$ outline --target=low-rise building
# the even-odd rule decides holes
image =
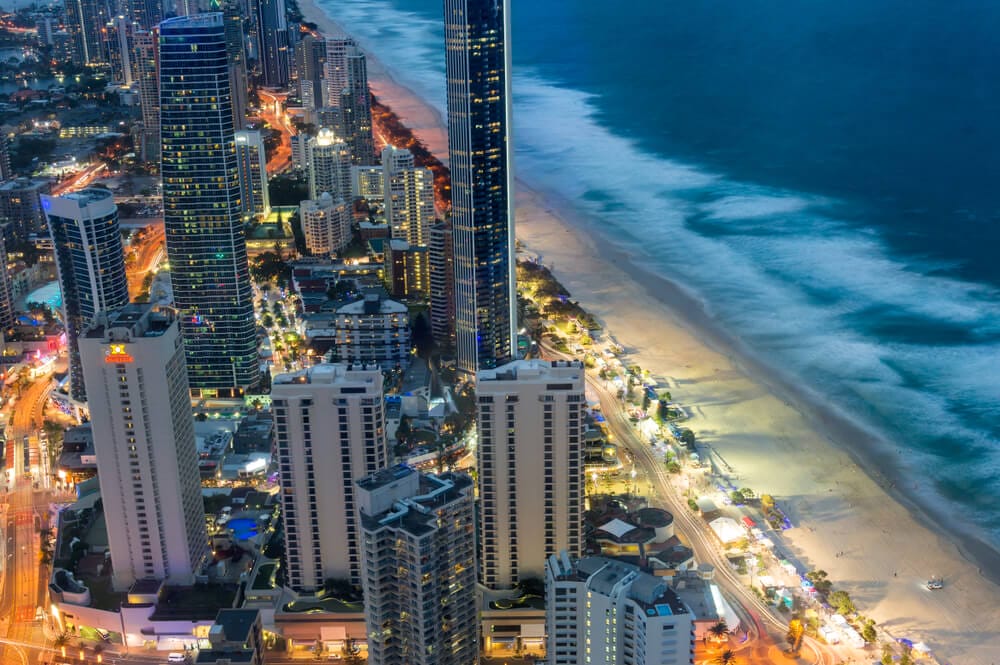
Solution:
[[[195,662],[199,665],[262,665],[264,661],[263,632],[260,613],[257,609],[224,609],[219,611],[214,623],[209,629],[207,640],[203,640]]]

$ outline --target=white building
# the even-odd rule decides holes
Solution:
[[[408,308],[401,303],[383,298],[376,294],[368,294],[362,299],[345,305],[337,309],[335,323],[335,344],[334,353],[341,362],[376,364],[385,369],[391,369],[398,366],[404,369],[409,366],[411,349]]]
[[[412,246],[426,246],[429,241],[429,230],[434,221],[435,214],[434,199],[434,175],[430,169],[415,167],[413,154],[407,149],[385,146],[381,155],[384,182],[383,187],[386,221],[390,228],[392,238],[405,240]]]
[[[377,472],[387,466],[382,374],[377,368],[357,369],[347,365],[323,364],[295,373],[278,375],[273,381],[271,396],[276,428],[282,502],[285,526],[289,586],[300,593],[320,589],[327,578],[345,579],[354,584],[361,584],[361,546],[353,480]]]
[[[352,38],[326,39],[326,57],[324,65],[324,82],[326,87],[325,96],[328,105],[339,108],[341,101],[341,97],[349,82],[349,73],[347,60],[350,54],[357,50],[357,45]]]
[[[363,579],[365,614],[368,637],[368,662],[374,665],[465,665],[476,662],[478,653],[473,498],[472,479],[465,475],[448,473],[438,476],[423,474],[404,464],[357,481],[358,503],[363,532]]]
[[[352,165],[352,196],[355,198],[362,198],[368,201],[382,201],[384,197],[383,180],[383,166]]]
[[[582,430],[585,404],[583,365],[578,361],[520,360],[492,370],[483,370],[477,374],[478,432],[477,462],[480,503],[480,581],[490,589],[512,588],[521,579],[543,577],[546,558],[564,549],[579,557],[583,546],[582,529],[584,485]]]
[[[546,563],[546,598],[547,662],[551,665],[584,665],[589,663],[605,665],[688,665],[694,661],[694,616],[667,584],[665,578],[655,577],[630,564],[601,557],[592,557],[576,560],[562,552],[550,557]]]
[[[262,135],[259,130],[241,130],[234,133],[237,154],[242,206],[245,217],[262,219],[270,215],[270,209],[265,150]]]
[[[336,199],[351,200],[351,153],[347,144],[332,129],[324,128],[319,130],[318,134],[306,142],[306,157],[309,173],[309,198],[315,200],[324,192],[328,192]]]
[[[79,339],[84,376],[89,389],[88,396],[102,498],[107,524],[115,590],[127,590],[136,580],[155,579],[181,585],[193,584],[196,570],[207,554],[207,539],[185,359],[176,314],[168,309],[154,311],[150,304],[131,304],[109,314]]]
[[[299,210],[305,244],[309,252],[315,256],[323,256],[337,253],[349,244],[351,239],[351,215],[348,206],[340,199],[335,200],[333,196],[327,192],[323,192],[318,199],[302,201]]]

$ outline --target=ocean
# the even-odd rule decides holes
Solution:
[[[1000,355],[1000,40],[1000,4],[990,0],[943,3],[926,0],[822,0],[805,4],[764,0],[637,0],[625,6],[601,0],[512,1],[516,167],[520,178],[566,199],[604,236],[693,293],[717,322],[760,357],[891,440],[921,484],[1000,545]],[[441,0],[317,0],[406,85],[443,111],[445,103]]]

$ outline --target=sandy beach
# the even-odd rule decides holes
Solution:
[[[989,578],[1000,576],[1000,556],[944,518],[932,519],[913,497],[919,497],[921,477],[896,477],[893,449],[839,416],[791,380],[757,362],[716,326],[698,302],[676,285],[636,265],[628,252],[605,243],[587,221],[575,214],[572,203],[529,188],[531,184],[518,181],[516,235],[529,254],[538,256],[586,309],[594,313],[637,362],[669,385],[674,398],[693,415],[687,425],[726,459],[742,485],[774,495],[795,526],[783,534],[786,549],[805,567],[826,569],[835,586],[849,592],[860,610],[897,636],[930,645],[940,660],[958,665],[994,665],[1000,661],[1000,587]],[[434,153],[446,161],[447,137],[441,114],[392,78],[378,60],[378,52],[367,51],[372,91],[397,114]],[[299,0],[300,11],[326,34],[345,33],[309,0]],[[934,593],[922,586],[930,576],[944,577],[946,588]]]

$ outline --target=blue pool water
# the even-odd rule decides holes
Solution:
[[[234,537],[238,540],[247,540],[257,535],[258,531],[258,524],[256,520],[251,518],[239,518],[230,520],[226,526],[233,531]]]

